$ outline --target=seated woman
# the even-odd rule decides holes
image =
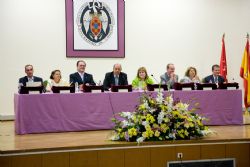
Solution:
[[[51,91],[52,86],[69,86],[69,84],[65,81],[62,79],[61,78],[61,74],[60,70],[55,70],[51,72],[50,79],[49,79],[47,84],[46,87],[46,91]]]
[[[153,84],[153,80],[148,76],[147,71],[145,67],[140,67],[137,72],[137,76],[136,77],[132,82],[132,86],[134,90],[146,90],[147,88],[147,84]]]
[[[200,81],[199,77],[197,75],[197,71],[195,67],[190,67],[186,70],[184,78],[179,81],[182,83],[189,83],[194,82],[199,83]]]

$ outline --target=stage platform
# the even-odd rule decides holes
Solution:
[[[9,121],[5,122],[0,122],[0,167],[29,166],[67,166],[72,167],[77,166],[106,167],[120,167],[118,166],[127,167],[137,166],[156,167],[166,167],[167,162],[179,160],[177,157],[177,153],[183,153],[183,160],[215,159],[220,158],[235,158],[237,167],[250,167],[250,125],[234,126],[210,126],[210,129],[216,132],[207,137],[200,139],[157,142],[146,142],[139,145],[134,142],[122,142],[110,141],[109,138],[112,132],[111,130],[77,132],[57,133],[51,133],[20,135],[15,135],[14,125],[14,121]]]

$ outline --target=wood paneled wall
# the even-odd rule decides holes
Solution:
[[[139,167],[166,167],[167,161],[174,161],[178,160],[177,153],[183,153],[183,160],[215,159],[218,158],[236,158],[236,167],[249,167],[250,165],[249,158],[250,160],[250,144],[217,144],[215,145],[200,145],[180,146],[158,147],[143,148],[119,149],[111,150],[89,151],[70,152],[58,153],[37,154],[29,155],[8,156],[4,156],[0,157],[0,166],[3,167]]]

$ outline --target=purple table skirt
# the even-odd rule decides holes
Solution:
[[[15,94],[14,98],[15,112],[16,119],[15,120],[15,129],[17,134],[38,133],[53,132],[76,131],[91,130],[112,129],[113,125],[111,119],[115,113],[123,111],[134,111],[135,106],[139,104],[139,98],[142,93],[136,92],[132,92],[128,93],[124,92],[125,93],[88,93],[66,94],[39,94],[23,95]],[[215,91],[176,91],[172,92],[173,98],[179,98],[183,101],[195,97],[200,104],[201,108],[198,112],[210,118],[210,122],[206,124],[214,125],[242,124],[242,111],[241,107],[242,99],[240,90],[230,91],[217,90]]]
[[[198,102],[199,104],[198,108],[200,108],[195,112],[202,115],[209,119],[208,121],[203,123],[210,125],[240,125],[243,123],[242,102],[242,94],[241,90],[226,90],[202,91],[196,90],[198,91],[175,91],[174,93],[174,97],[175,99],[179,99],[183,102],[188,102],[190,103],[190,107],[194,107],[194,103]],[[190,102],[190,99],[193,99],[193,102]]]

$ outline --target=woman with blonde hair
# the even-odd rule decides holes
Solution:
[[[188,69],[186,70],[184,78],[179,81],[182,83],[189,83],[194,82],[199,83],[200,81],[199,77],[197,75],[197,71],[195,67],[188,67]]]
[[[145,67],[140,67],[137,72],[137,76],[136,77],[132,82],[132,86],[134,90],[145,90],[147,89],[147,85],[149,84],[153,84],[153,80],[148,76],[147,71]]]

